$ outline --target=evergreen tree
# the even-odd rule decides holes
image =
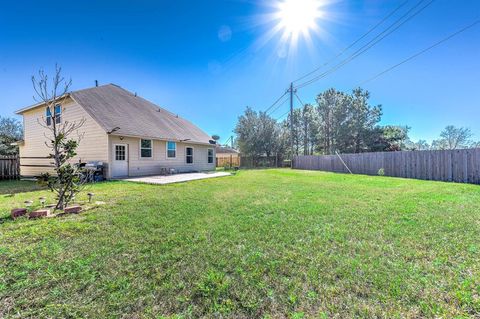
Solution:
[[[23,131],[21,123],[17,119],[5,117],[0,117],[0,155],[11,155],[18,154],[18,146],[12,146],[11,144],[22,139]]]

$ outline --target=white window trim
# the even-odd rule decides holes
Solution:
[[[55,124],[61,124],[62,122],[62,116],[63,110],[61,104],[55,104],[54,107],[54,111],[53,113],[55,117]],[[58,105],[60,112],[57,114],[56,111]],[[58,114],[59,116],[58,120],[60,121],[57,121],[57,116]],[[52,119],[53,121],[53,118]]]
[[[114,145],[113,143],[113,160],[116,161],[124,161],[128,162],[129,160],[128,148],[128,144],[119,143],[115,143]],[[118,146],[123,146],[125,148],[124,159],[125,160],[117,160],[116,157],[116,147]]]
[[[154,156],[154,146],[153,148],[154,141],[151,139],[140,138],[139,141],[139,158],[145,160],[153,160]],[[151,149],[150,147],[151,152],[151,156],[149,157],[143,157],[142,155],[142,140],[147,140],[151,141]],[[148,148],[143,148],[143,149],[147,149]]]
[[[193,146],[185,146],[185,164],[188,165],[194,165],[195,161],[195,150]],[[187,148],[191,148],[193,153],[192,154],[192,163],[188,163],[187,160]]]
[[[177,158],[178,147],[177,146],[177,142],[173,141],[166,141],[165,144],[166,153],[165,154],[167,160],[172,160]],[[173,157],[169,157],[168,154],[168,143],[170,142],[175,143],[175,156]]]
[[[48,126],[52,125],[53,121],[53,119],[50,107],[46,107],[45,110],[45,122],[47,126]],[[50,124],[48,124],[48,119],[50,119]],[[49,115],[48,116],[48,111],[51,114]]]
[[[215,164],[215,152],[213,148],[208,148],[207,151],[207,164]],[[209,154],[209,150],[212,150],[212,163],[209,162],[209,157],[208,152]]]

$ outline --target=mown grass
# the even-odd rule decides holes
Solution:
[[[480,314],[480,188],[476,186],[378,177],[354,176],[317,172],[282,170],[240,171],[236,176],[164,186],[147,185],[121,182],[109,182],[90,186],[97,199],[109,203],[80,215],[44,220],[30,221],[25,219],[0,223],[0,317],[98,317],[161,318],[165,317],[310,318],[386,317],[390,318],[447,317],[468,318]],[[0,217],[6,217],[10,208],[48,193],[44,190],[0,198]]]
[[[15,180],[11,180],[13,181],[1,181],[0,184],[0,196],[3,195],[13,195],[17,193],[26,192],[36,191],[46,188],[38,184],[31,181]]]

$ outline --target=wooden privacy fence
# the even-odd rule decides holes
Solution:
[[[386,176],[409,178],[427,180],[445,181],[478,184],[480,184],[480,148],[475,149],[449,150],[419,151],[385,152],[371,153],[347,154],[336,155],[314,156],[294,156],[293,169],[317,170],[348,173],[348,170],[342,162],[342,159],[350,170],[355,174],[378,175],[383,173]]]
[[[16,156],[0,156],[0,180],[10,180],[17,179],[20,177],[19,166],[19,158]]]
[[[224,157],[217,157],[216,160],[216,167],[223,167],[227,166],[234,167],[239,167],[240,165],[240,157],[231,155],[232,156]]]

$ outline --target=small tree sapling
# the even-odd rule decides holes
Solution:
[[[67,101],[69,89],[72,83],[71,79],[67,81],[61,74],[62,68],[55,65],[55,74],[50,83],[48,77],[43,70],[39,71],[37,76],[32,76],[32,82],[36,95],[34,98],[37,102],[45,106],[45,115],[36,121],[47,130],[44,134],[46,139],[45,144],[50,150],[49,158],[53,159],[54,174],[45,173],[41,175],[40,182],[47,185],[50,190],[55,193],[57,202],[54,210],[64,209],[81,190],[83,186],[88,179],[83,177],[80,165],[71,163],[76,154],[76,150],[84,134],[79,131],[85,123],[85,118],[82,118],[78,121],[68,121],[62,119],[65,102]]]

